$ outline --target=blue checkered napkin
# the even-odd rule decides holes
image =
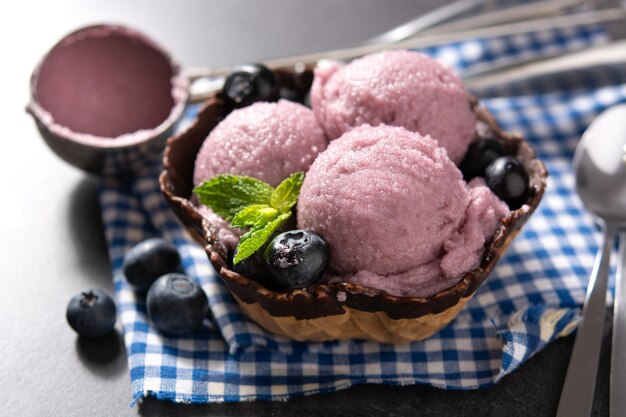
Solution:
[[[597,113],[608,106],[626,100],[626,80],[617,78],[600,86],[591,84],[573,88],[539,89],[530,94],[501,97],[493,96],[482,101],[495,115],[505,129],[521,131],[536,148],[547,165],[551,175],[548,189],[541,206],[509,248],[494,271],[467,306],[451,324],[427,340],[395,346],[362,341],[302,343],[269,334],[244,317],[212,268],[203,250],[190,240],[160,194],[156,179],[159,167],[132,180],[120,181],[108,180],[101,191],[100,197],[115,282],[116,296],[128,354],[134,401],[148,395],[180,402],[208,402],[280,399],[311,393],[332,391],[367,382],[397,385],[421,383],[449,389],[471,389],[493,384],[551,341],[572,331],[575,325],[596,250],[596,229],[574,194],[570,161],[576,141],[584,128]],[[181,252],[185,271],[199,282],[209,297],[211,313],[204,330],[190,337],[170,338],[159,335],[147,317],[144,302],[126,283],[121,272],[123,256],[135,244],[150,236],[162,236],[176,245]],[[494,62],[590,46],[607,40],[604,32],[595,26],[565,31],[559,30],[487,40],[473,40],[426,51],[463,71],[483,62]],[[196,109],[190,108],[187,116],[190,121]]]

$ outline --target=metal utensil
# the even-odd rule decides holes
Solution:
[[[453,19],[463,13],[485,4],[487,0],[458,0],[434,9],[411,20],[395,27],[363,42],[359,47],[370,46],[377,50],[381,50],[394,43],[408,39],[426,30],[435,28],[440,25]],[[204,101],[214,92],[222,88],[225,76],[235,70],[234,65],[220,68],[192,68],[185,71],[190,84],[189,102],[196,103]],[[312,62],[301,62],[292,59],[289,65],[278,65],[271,63],[265,63],[272,69],[288,66],[313,66],[320,60],[325,58],[321,52]],[[481,24],[468,18],[458,20],[466,30]],[[564,9],[563,0],[551,0],[547,3],[554,3],[559,10]],[[579,2],[584,0],[566,0]],[[467,20],[467,25],[462,24]]]
[[[626,63],[626,40],[618,40],[607,44],[587,49],[566,53],[558,53],[528,60],[517,60],[513,63],[506,63],[502,65],[487,65],[483,66],[477,65],[473,70],[463,73],[464,85],[475,94],[479,94],[483,90],[492,88],[496,86],[507,85],[524,80],[552,75],[561,77],[563,73],[585,69],[601,67]]]
[[[459,0],[435,9],[408,22],[392,29],[366,41],[364,44],[372,44],[377,45],[395,43],[409,38],[427,29],[437,26],[450,19],[456,16],[473,9],[480,5],[485,3],[485,0]]]
[[[370,44],[347,48],[266,60],[262,61],[270,68],[313,67],[321,60],[336,60],[340,61],[349,60],[368,54],[390,49],[402,49],[423,48],[470,39],[486,38],[535,32],[550,29],[560,29],[622,20],[626,19],[626,9],[619,7],[605,9],[595,10],[548,17],[534,18],[512,23],[507,21],[503,24],[494,24],[498,22],[495,18],[491,23],[496,25],[485,27],[472,27],[481,20],[476,21],[472,18],[460,19],[458,23],[466,22],[469,26],[460,26],[462,30],[443,33],[433,33],[425,32],[418,36],[394,43]],[[217,89],[221,88],[223,77],[233,71],[235,67],[230,65],[221,67],[197,68],[190,68],[184,71],[191,83],[190,97],[192,101],[197,102],[205,99]],[[484,72],[491,72],[491,68],[484,68]],[[533,17],[546,15],[533,13]],[[566,5],[571,6],[570,1]],[[499,19],[503,16],[495,16]],[[478,76],[477,72],[472,76]]]
[[[512,22],[516,22],[550,16],[557,16],[565,14],[584,4],[586,0],[548,0],[546,1],[522,2],[505,8],[492,10],[486,10],[473,16],[466,17],[448,22],[444,21],[431,28],[424,29],[421,33],[426,34],[439,34],[476,28],[482,28],[495,25],[500,25]],[[593,4],[594,8],[598,4]]]
[[[626,232],[622,231],[619,236],[619,260],[617,267],[615,282],[615,290],[613,322],[612,345],[610,379],[610,416],[614,417],[626,415],[626,376],[626,285],[623,281],[626,273]]]
[[[576,177],[576,189],[584,205],[596,218],[603,229],[604,237],[591,275],[583,310],[583,317],[578,330],[559,403],[556,417],[588,417],[591,413],[599,356],[602,340],[605,313],[610,255],[617,230],[626,226],[626,105],[619,105],[605,111],[594,120],[583,135],[576,149],[573,163]]]
[[[550,29],[561,29],[621,20],[626,19],[626,10],[620,7],[604,9],[545,18],[532,19],[514,23],[510,23],[482,28],[475,28],[451,33],[435,34],[426,34],[392,44],[372,45],[365,45],[354,47],[273,59],[263,60],[264,64],[271,68],[291,67],[298,65],[312,66],[322,59],[333,60],[347,60],[386,49],[403,49],[422,48],[476,38],[488,38],[534,32]],[[192,80],[201,77],[222,76],[232,72],[234,66],[223,66],[225,67],[201,68],[191,68],[186,71]]]

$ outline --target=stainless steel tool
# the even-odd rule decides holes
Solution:
[[[609,263],[616,232],[626,226],[626,105],[619,105],[606,110],[593,121],[583,135],[576,149],[573,163],[576,180],[576,189],[584,205],[596,218],[603,230],[604,236],[591,276],[583,309],[582,321],[579,326],[573,350],[560,399],[557,417],[587,417],[591,415],[598,363],[604,326],[608,281]],[[625,329],[617,329],[621,338],[621,334]],[[624,396],[621,391],[613,394]]]

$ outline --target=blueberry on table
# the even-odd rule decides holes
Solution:
[[[90,338],[95,338],[100,337],[112,331],[116,320],[116,307],[114,302],[110,296],[104,291],[97,289],[92,289],[75,295],[69,302],[66,312],[66,317],[67,321],[74,331],[83,337]]]
[[[462,171],[464,179],[468,181],[475,177],[484,177],[487,166],[496,159],[506,155],[506,152],[503,145],[498,141],[491,139],[484,139],[471,143],[463,160],[460,165],[460,170]]]
[[[181,267],[181,259],[176,247],[160,238],[152,238],[144,241],[133,247],[127,254],[124,259],[123,266],[123,271],[128,282],[136,289],[141,291],[147,290],[156,279],[165,274],[179,271]]]
[[[279,234],[273,239],[265,250],[265,258],[268,270],[273,278],[280,286],[288,289],[303,288],[316,282],[321,278],[328,265],[330,255],[328,245],[320,236],[313,232],[305,230],[293,230]]]
[[[495,160],[487,167],[485,179],[487,185],[495,195],[508,204],[510,209],[517,209],[528,200],[529,194],[529,176],[521,162],[513,157],[508,156],[506,157],[501,157]]]
[[[192,278],[180,273],[170,273],[158,278],[149,289],[146,300],[148,314],[158,329],[164,333],[175,334],[187,334],[201,327],[202,323],[208,312],[208,298],[200,287]]]
[[[223,97],[227,111],[247,106],[257,101],[276,101],[278,98],[278,83],[275,74],[269,69],[261,64],[243,65],[227,76],[222,91]]]

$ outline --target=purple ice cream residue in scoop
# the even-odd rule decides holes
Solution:
[[[485,242],[493,236],[501,219],[509,212],[508,207],[490,192],[481,180],[465,183],[459,170],[446,153],[432,138],[399,127],[363,125],[352,130],[332,142],[315,160],[305,178],[297,207],[298,227],[314,231],[325,239],[331,250],[329,280],[356,283],[382,290],[394,295],[425,297],[456,284],[465,273],[479,265]]]
[[[311,93],[312,108],[331,141],[353,128],[362,124],[377,125],[382,124],[398,126],[430,136],[446,149],[450,158],[457,164],[462,160],[469,144],[473,140],[476,118],[471,108],[469,96],[457,75],[450,69],[422,53],[400,50],[372,54],[355,60],[344,66],[331,62],[317,67]]]
[[[116,138],[123,135],[156,128],[168,118],[175,104],[173,79],[175,75],[175,68],[166,54],[141,35],[119,27],[98,26],[82,30],[67,37],[47,54],[36,74],[36,102],[50,114],[55,123],[78,133],[107,138]]]
[[[303,105],[281,99],[278,103],[261,102],[233,111],[213,129],[203,143],[196,158],[194,173],[194,185],[198,185],[207,180],[221,174],[229,174],[250,176],[275,186],[295,172],[301,171],[306,172],[317,156],[328,144],[325,134],[311,110]],[[200,211],[218,231],[219,238],[232,250],[237,244],[241,234],[240,230],[230,228],[227,222],[203,205]]]

